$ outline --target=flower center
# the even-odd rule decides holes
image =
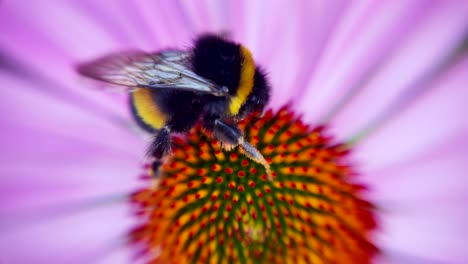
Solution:
[[[334,144],[321,127],[313,129],[303,123],[285,106],[276,113],[269,111],[259,121],[249,116],[239,124],[247,140],[259,149],[271,166],[273,181],[268,180],[263,166],[251,161],[236,148],[230,151],[224,150],[210,134],[198,127],[194,128],[184,140],[176,138],[173,154],[161,169],[161,177],[156,184],[134,194],[132,198],[139,211],[143,223],[131,233],[131,242],[142,244],[150,255],[151,261],[165,263],[206,263],[249,262],[294,263],[369,263],[377,249],[369,240],[375,225],[372,205],[360,197],[363,186],[354,182],[352,167],[346,162],[349,151],[344,144]]]

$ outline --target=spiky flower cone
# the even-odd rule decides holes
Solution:
[[[245,134],[245,138],[259,149],[271,165],[273,181],[268,180],[263,167],[245,157],[237,148],[231,151],[223,150],[218,142],[199,127],[194,128],[185,140],[177,139],[172,158],[162,167],[162,177],[153,186],[136,193],[133,197],[144,223],[131,233],[132,243],[141,243],[145,248],[151,262],[160,263],[369,263],[377,249],[369,242],[370,235],[375,226],[372,205],[361,198],[360,193],[364,186],[354,183],[353,177],[354,173],[347,161],[349,151],[345,145],[333,143],[331,138],[326,136],[323,128],[311,129],[285,107],[274,114],[271,110],[259,121],[250,116],[239,124]]]

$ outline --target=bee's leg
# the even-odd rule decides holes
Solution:
[[[160,175],[160,167],[162,164],[162,160],[160,159],[154,159],[152,162],[151,167],[152,173],[152,177],[156,179],[158,179]]]
[[[217,118],[214,122],[213,130],[214,136],[224,144],[227,144],[228,148],[232,146],[239,146],[242,150],[245,155],[254,161],[264,166],[266,170],[269,180],[272,180],[270,167],[269,165],[261,153],[252,145],[245,140],[241,131],[237,126],[232,124],[228,124]]]
[[[147,151],[147,155],[154,158],[152,167],[154,176],[157,177],[159,176],[159,168],[162,164],[162,159],[170,152],[171,146],[170,130],[167,126],[158,131],[153,140],[150,146]]]

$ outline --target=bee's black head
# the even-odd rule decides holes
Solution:
[[[269,93],[270,89],[265,75],[262,70],[257,67],[249,50],[243,46],[215,35],[204,35],[196,40],[192,56],[192,64],[194,72],[199,75],[214,82],[218,85],[227,87],[229,90],[229,97],[226,114],[236,120],[240,120],[253,111],[262,111],[269,99]]]
[[[228,88],[231,95],[235,94],[240,81],[242,57],[240,51],[240,45],[226,40],[219,36],[213,35],[203,35],[196,40],[192,56],[192,63],[193,69],[196,74],[212,81],[221,87],[224,86]]]

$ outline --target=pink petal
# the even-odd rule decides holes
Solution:
[[[466,254],[466,237],[468,233],[466,226],[465,220],[467,216],[466,212],[460,212],[463,208],[463,204],[458,204],[458,208],[442,209],[438,208],[431,211],[412,213],[392,214],[384,215],[380,224],[382,233],[377,236],[376,241],[385,250],[391,255],[395,252],[399,252],[411,256],[416,256],[421,259],[426,259],[436,263],[466,263],[467,259]],[[415,208],[427,206],[431,206],[431,202],[418,204]]]
[[[168,47],[177,48],[184,48],[189,42],[194,35],[195,28],[193,26],[184,4],[179,1],[133,1],[136,11],[145,23],[152,33],[154,41],[150,47],[147,47],[153,51]]]
[[[464,115],[466,103],[465,99],[468,95],[468,88],[464,84],[468,82],[468,77],[466,73],[468,69],[468,58],[464,58],[459,64],[453,67],[438,81],[427,88],[427,92],[421,96],[421,98],[411,104],[407,110],[400,113],[394,120],[388,121],[387,125],[365,140],[358,148],[357,155],[367,170],[389,166],[409,159],[428,150],[433,146],[458,133],[468,127],[468,118]]]
[[[458,48],[466,33],[467,26],[468,5],[454,1],[449,2],[443,2],[429,9],[424,9],[423,18],[415,23],[406,39],[395,39],[399,46],[396,52],[386,51],[393,55],[381,65],[377,73],[364,83],[363,91],[351,100],[351,104],[345,108],[335,120],[336,126],[336,131],[343,135],[349,135],[359,129],[389,106],[400,95],[418,87],[414,87],[413,83],[423,79],[429,79],[434,73],[433,71],[446,61],[447,57],[451,55],[453,50]],[[428,86],[431,84],[423,82],[419,86]]]
[[[2,132],[0,140],[3,150],[0,157],[0,219],[2,260],[8,263],[55,262],[70,263],[75,262],[80,263],[92,261],[115,247],[117,242],[122,244],[122,236],[133,226],[128,217],[129,212],[125,196],[137,188],[136,176],[141,172],[139,167],[141,148],[139,153],[137,144],[123,150],[122,142],[132,142],[125,140],[105,145],[107,141],[119,140],[116,129],[106,129],[99,131],[100,124],[84,114],[71,110],[66,106],[50,100],[42,100],[40,95],[35,97],[30,105],[38,108],[28,108],[29,114],[28,118],[20,116],[7,103],[1,106],[20,119],[1,120]],[[119,207],[112,206],[112,202],[98,203],[102,197],[118,195]],[[62,204],[63,213],[58,215],[46,209]],[[9,103],[19,106],[22,101],[13,96]],[[83,209],[80,201],[95,201]],[[122,150],[115,149],[116,143],[121,144]],[[116,250],[121,250],[125,246],[119,245]],[[102,205],[96,207],[95,203]],[[78,214],[74,213],[77,208]]]
[[[2,96],[9,99],[0,106],[2,112],[1,119],[2,123],[22,124],[25,128],[25,132],[38,130],[50,131],[54,133],[82,139],[96,143],[100,145],[107,145],[125,152],[129,152],[134,154],[139,151],[121,144],[121,142],[132,142],[132,144],[141,143],[129,129],[122,129],[132,121],[127,112],[126,116],[113,116],[114,119],[105,120],[88,109],[83,109],[76,105],[70,105],[63,101],[49,97],[46,93],[40,91],[47,88],[41,89],[41,84],[21,80],[12,76],[0,73],[0,77],[5,88],[2,92]],[[112,134],[113,140],[108,136]],[[8,132],[9,126],[5,125]],[[34,86],[35,89],[30,89]],[[128,109],[123,110],[128,112]]]
[[[3,150],[0,154],[1,212],[61,200],[119,193],[132,191],[137,185],[135,178],[140,172],[140,165],[146,144],[128,129],[98,117],[77,107],[52,98],[28,87],[30,83],[5,74],[0,74],[5,88],[1,94],[6,98],[0,108],[2,114],[0,118],[2,133],[0,140]]]
[[[464,191],[468,184],[468,179],[464,177],[464,172],[468,169],[468,165],[464,160],[468,152],[468,144],[464,141],[468,128],[458,134],[453,136],[439,145],[434,145],[432,149],[424,151],[424,155],[420,155],[415,158],[409,159],[402,163],[378,170],[367,171],[363,177],[372,187],[375,199],[386,201],[425,201],[428,199],[439,199],[453,201],[467,197]]]
[[[249,47],[253,46],[253,51],[260,65],[265,66],[269,75],[273,88],[272,96],[270,104],[274,109],[286,103],[300,100],[299,94],[305,87],[311,72],[324,45],[337,21],[338,17],[346,7],[346,2],[335,1],[331,2],[288,2],[280,1],[275,5],[261,6],[256,14],[253,10],[252,15],[263,16],[257,27],[252,26],[249,31],[257,43],[252,43]],[[279,16],[283,22],[274,27],[268,26],[277,22]],[[252,41],[250,37],[245,42]]]
[[[62,87],[61,91],[53,90],[58,94],[67,95],[61,98],[69,101],[74,104],[79,104],[86,108],[90,104],[96,105],[109,111],[119,112],[124,108],[120,100],[109,100],[109,96],[102,92],[98,93],[89,88],[89,83],[84,83],[82,78],[77,75],[75,69],[76,64],[106,54],[127,49],[134,49],[145,48],[152,51],[164,48],[146,37],[151,34],[138,34],[145,23],[138,15],[129,16],[132,5],[120,7],[109,1],[108,6],[104,3],[91,1],[86,2],[78,1],[73,5],[65,4],[61,2],[56,4],[32,3],[28,5],[15,4],[11,2],[4,4],[0,10],[0,30],[4,33],[0,38],[0,43],[5,54],[20,68],[39,75],[57,85]],[[172,36],[170,43],[183,44],[184,39],[177,42]],[[165,12],[156,6],[155,10]],[[144,39],[143,43],[137,40]],[[130,10],[124,10],[127,6]]]
[[[468,131],[467,129],[437,145],[432,145],[432,150],[426,150],[424,155],[408,160],[400,164],[396,164],[389,168],[367,172],[362,179],[370,185],[370,194],[380,210],[380,230],[376,241],[384,250],[383,260],[387,251],[390,260],[395,257],[400,258],[413,256],[415,260],[419,259],[444,263],[463,263],[467,261],[465,247],[466,236],[468,235],[465,220],[468,215],[465,204],[468,197],[466,193],[468,186],[468,180],[466,173],[468,166],[466,159],[468,152],[468,145],[465,139]]]
[[[2,262],[9,263],[95,263],[102,259],[104,259],[114,251],[120,251],[128,254],[129,252],[124,250],[126,246],[124,238],[130,228],[135,224],[133,219],[130,215],[128,205],[122,204],[109,205],[93,208],[59,217],[54,217],[20,226],[13,224],[6,230],[7,226],[2,226],[2,235],[0,239],[0,247],[2,251]],[[131,256],[127,255],[124,259],[128,262]]]
[[[409,2],[355,2],[347,7],[327,43],[314,71],[310,77],[307,87],[298,105],[299,110],[306,113],[306,119],[316,121],[329,109],[333,101],[347,89],[351,88],[349,84],[357,80],[384,54],[395,45],[394,40],[402,37],[408,25],[418,19],[420,7],[424,3],[417,1]]]
[[[51,55],[58,55],[68,58],[78,56],[95,56],[102,53],[111,51],[119,46],[118,38],[112,36],[112,32],[110,32],[104,28],[96,26],[95,22],[89,16],[68,4],[61,3],[57,1],[55,4],[47,4],[35,2],[28,5],[22,5],[21,3],[13,2],[3,3],[1,11],[1,28],[4,33],[1,39],[5,46],[14,48],[17,43],[17,49],[34,50],[39,57],[41,55],[39,51],[49,51]],[[116,34],[121,32],[114,28]],[[34,42],[29,41],[34,38]]]

